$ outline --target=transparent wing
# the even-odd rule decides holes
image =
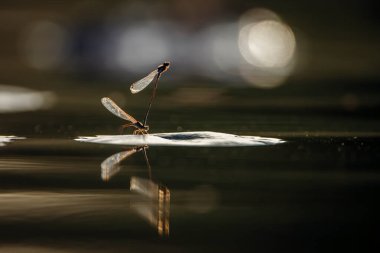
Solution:
[[[120,152],[113,155],[104,160],[101,165],[101,176],[103,180],[103,181],[107,181],[113,176],[119,172],[120,168],[119,163],[128,157],[139,151],[135,148],[132,149],[128,149],[130,150]]]
[[[131,93],[133,93],[134,94],[139,92],[149,85],[154,79],[157,75],[158,74],[158,70],[155,70],[153,71],[145,77],[138,81],[134,83],[130,86]]]
[[[101,99],[102,104],[114,115],[131,122],[133,123],[137,123],[138,121],[134,118],[125,112],[113,101],[109,98],[107,97],[105,97]]]

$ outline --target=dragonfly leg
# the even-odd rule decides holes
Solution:
[[[143,135],[148,134],[147,130],[143,129],[137,129],[132,133],[135,135]]]
[[[124,129],[130,127],[135,127],[135,125],[131,123],[127,123],[129,124],[125,124],[120,127],[120,132],[123,133]]]

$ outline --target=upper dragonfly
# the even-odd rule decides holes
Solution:
[[[160,65],[156,69],[146,76],[138,81],[134,83],[130,86],[131,93],[135,94],[143,90],[144,89],[156,78],[156,84],[162,73],[163,73],[168,70],[170,66],[170,62],[165,62]]]
[[[143,125],[146,125],[149,113],[153,100],[155,97],[158,81],[162,74],[163,73],[168,70],[170,66],[170,62],[165,62],[160,65],[156,69],[146,76],[140,80],[134,83],[130,86],[131,93],[135,94],[143,90],[144,89],[155,79],[155,83],[154,88],[149,104],[148,109],[145,116]]]

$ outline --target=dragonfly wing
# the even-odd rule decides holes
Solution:
[[[138,81],[134,83],[130,86],[131,93],[133,93],[134,94],[139,92],[149,85],[154,79],[157,76],[158,72],[159,71],[155,70],[153,71],[145,77]]]
[[[101,176],[104,181],[108,181],[113,175],[117,174],[120,169],[120,162],[121,162],[128,157],[132,155],[138,151],[138,150],[134,148],[129,150],[120,152],[113,155],[104,160],[101,165]]]
[[[113,114],[116,116],[131,122],[133,123],[137,123],[138,121],[134,118],[122,110],[114,101],[107,97],[105,97],[101,99],[102,104]]]

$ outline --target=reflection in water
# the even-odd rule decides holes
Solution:
[[[101,177],[104,181],[108,181],[111,177],[115,175],[121,170],[119,165],[123,160],[137,152],[143,151],[148,170],[149,178],[143,178],[132,176],[130,180],[130,191],[138,193],[141,197],[141,198],[131,202],[131,206],[139,215],[145,219],[156,228],[159,235],[165,236],[169,236],[170,196],[170,192],[168,188],[152,181],[151,168],[147,154],[147,146],[140,146],[112,155],[102,162],[101,167]]]
[[[184,203],[185,208],[191,211],[196,213],[203,214],[210,212],[217,207],[220,198],[217,190],[211,185],[203,184],[205,185],[199,185],[194,188],[183,193],[184,195],[182,199]]]
[[[11,142],[14,140],[21,139],[25,139],[24,137],[10,136],[0,136],[0,147],[3,146],[7,145],[5,144]]]
[[[137,211],[137,213],[149,221],[149,223],[156,227],[159,235],[169,236],[169,226],[170,204],[170,192],[168,188],[164,186],[155,183],[149,179],[140,178],[136,177],[131,177],[130,186],[130,190],[139,194],[151,200],[151,202],[147,202],[145,201],[133,203],[131,204],[133,208]]]
[[[107,181],[116,174],[120,171],[120,165],[119,167],[120,162],[137,152],[138,152],[138,148],[134,148],[129,150],[120,152],[113,155],[104,160],[101,164],[101,177],[103,181]]]

